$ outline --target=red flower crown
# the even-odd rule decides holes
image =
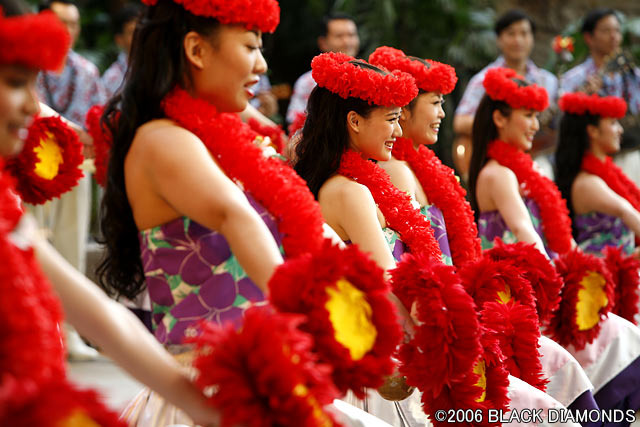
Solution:
[[[520,86],[515,80],[526,80],[512,69],[497,67],[488,70],[484,79],[483,84],[487,94],[492,100],[505,102],[511,107],[515,109],[527,109],[539,111],[545,110],[549,104],[547,92],[543,87],[533,84],[526,86]]]
[[[418,88],[426,92],[437,92],[443,94],[448,94],[452,92],[458,80],[454,68],[449,65],[435,61],[408,56],[402,51],[391,47],[383,46],[378,48],[368,57],[371,64],[384,67],[390,70],[399,70],[411,74],[416,81]]]
[[[64,25],[53,12],[47,11],[37,14],[27,14],[19,16],[5,17],[0,7],[0,59],[1,64],[19,64],[42,70],[58,70],[62,67],[71,42],[70,35]]]
[[[602,97],[596,94],[590,95],[580,92],[566,94],[561,97],[558,104],[561,110],[570,114],[581,115],[588,114],[597,115],[602,117],[615,118],[622,118],[626,114],[627,104],[624,99],[614,96],[608,96]]]
[[[248,29],[258,29],[263,32],[268,33],[274,32],[280,21],[280,8],[277,0],[236,0],[232,1],[226,0],[172,0],[194,15],[213,18],[224,24],[242,24]],[[159,0],[142,0],[143,3],[150,6],[156,5]]]
[[[380,73],[370,67],[367,62],[341,53],[329,52],[316,56],[312,61],[312,77],[318,85],[345,99],[352,97],[367,101],[370,105],[385,106],[396,106],[401,107],[407,105],[418,93],[414,78],[409,74],[399,71]],[[356,62],[365,66],[356,66]]]

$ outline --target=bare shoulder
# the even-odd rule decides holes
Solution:
[[[395,175],[399,175],[410,176],[411,174],[411,169],[406,161],[399,160],[393,157],[389,161],[381,162],[377,164],[391,176]]]
[[[572,185],[572,192],[576,192],[582,194],[594,191],[601,190],[602,188],[607,186],[605,182],[599,176],[582,171],[577,174],[575,179]]]
[[[144,156],[150,160],[156,159],[159,157],[166,157],[171,158],[180,153],[184,154],[194,150],[199,154],[207,150],[196,135],[172,121],[167,119],[158,119],[146,123],[137,130],[131,148],[140,155]]]
[[[341,175],[334,175],[324,183],[319,192],[318,198],[321,204],[325,202],[344,206],[365,201],[373,201],[372,195],[367,187]]]
[[[477,181],[478,186],[501,186],[517,184],[518,182],[516,177],[512,170],[500,164],[491,158],[479,173]]]

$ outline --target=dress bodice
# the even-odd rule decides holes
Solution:
[[[598,256],[602,256],[602,251],[606,246],[620,247],[628,256],[632,253],[635,247],[635,240],[634,235],[628,227],[624,224],[620,218],[599,212],[591,212],[586,214],[576,215],[574,218],[574,223],[577,233],[576,241],[578,245],[584,252],[593,254]]]
[[[502,217],[499,211],[480,212],[478,220],[478,231],[483,250],[490,249],[493,247],[495,238],[499,238],[504,242],[508,244],[517,243],[517,238],[509,228]],[[545,246],[546,251],[550,258],[554,258],[558,255],[549,249],[543,231],[540,210],[537,204],[533,199],[524,197],[523,200],[528,211],[535,230],[542,240]]]
[[[203,319],[214,321],[218,323],[232,322],[239,327],[244,310],[253,302],[263,301],[264,295],[247,275],[232,252],[224,236],[186,217],[181,217],[162,225],[141,231],[139,236],[142,260],[146,282],[152,304],[154,332],[157,339],[164,344],[181,344],[190,326]],[[247,194],[249,202],[265,222],[280,247],[281,239],[274,219],[260,204]]]

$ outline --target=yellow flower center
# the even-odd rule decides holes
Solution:
[[[604,287],[606,283],[604,277],[596,272],[590,271],[583,278],[580,283],[581,288],[578,292],[578,301],[576,305],[576,320],[579,330],[587,330],[597,325],[600,319],[600,309],[604,307],[608,304],[608,299],[604,291]]]
[[[325,414],[315,397],[311,396],[307,398],[308,404],[312,407],[313,411],[313,415],[316,420],[320,421],[320,426],[324,426],[328,427],[333,426],[331,419]],[[309,392],[308,388],[302,384],[298,384],[294,387],[293,394],[294,396],[303,398],[308,396]]]
[[[504,291],[500,291],[497,293],[498,297],[498,302],[505,304],[509,302],[512,298],[510,288],[509,286],[505,284],[505,286]]]
[[[56,425],[56,427],[99,427],[101,426],[88,416],[84,411],[80,410],[74,410],[71,415],[59,421]]]
[[[482,402],[485,400],[486,396],[487,379],[486,378],[486,366],[484,360],[480,360],[473,366],[473,372],[480,376],[475,386],[482,388],[482,393],[480,397],[476,399],[476,402]]]
[[[339,279],[335,287],[327,287],[328,298],[325,307],[329,313],[329,319],[335,331],[335,339],[348,349],[353,360],[360,360],[369,351],[373,348],[377,336],[377,332],[371,320],[372,316],[372,310],[363,292],[356,288],[345,279]]]
[[[43,179],[52,180],[58,173],[59,167],[63,162],[62,150],[55,139],[52,133],[46,132],[46,138],[40,140],[39,146],[35,147],[34,151],[40,161],[35,165],[35,173]]]

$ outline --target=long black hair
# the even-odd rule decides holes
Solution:
[[[590,114],[578,115],[565,113],[560,122],[558,138],[558,142],[555,155],[556,168],[555,173],[555,181],[563,197],[566,201],[572,218],[574,213],[571,196],[571,189],[574,181],[581,168],[582,160],[590,145],[587,130],[588,125],[598,126],[600,120],[599,116]],[[574,235],[576,234],[575,222],[572,222]]]
[[[137,229],[126,193],[124,171],[124,162],[137,129],[143,124],[151,120],[164,117],[161,105],[162,100],[177,84],[189,89],[191,80],[182,40],[188,32],[194,31],[213,40],[220,25],[216,20],[193,15],[172,0],[159,0],[157,4],[145,10],[136,27],[123,88],[108,102],[102,121],[113,135],[113,146],[110,153],[106,187],[101,207],[101,224],[102,242],[106,247],[106,253],[97,270],[100,285],[110,294],[116,293],[133,299],[144,287],[144,274],[141,261]]]
[[[344,99],[324,88],[316,86],[310,95],[307,106],[307,116],[302,133],[302,137],[296,147],[296,156],[295,171],[306,181],[309,188],[316,198],[321,187],[325,181],[335,174],[339,167],[342,155],[349,147],[349,136],[347,128],[347,113],[353,111],[366,118],[370,115],[371,111],[378,107],[358,98],[351,97]],[[374,66],[356,61],[352,64],[381,73],[385,72]]]
[[[493,119],[493,112],[497,110],[505,117],[509,117],[513,110],[509,105],[502,101],[495,101],[485,94],[481,100],[475,115],[472,130],[472,153],[469,171],[469,189],[470,203],[477,219],[479,212],[476,194],[476,186],[479,173],[486,164],[488,160],[487,155],[488,145],[498,138],[498,130]]]
[[[2,9],[3,15],[7,17],[24,15],[31,12],[27,5],[21,0],[0,0],[0,6]]]

